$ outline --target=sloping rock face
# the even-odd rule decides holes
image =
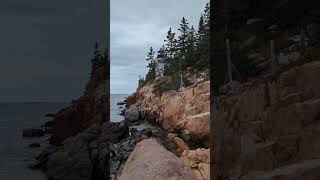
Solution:
[[[167,129],[169,132],[178,131],[186,131],[186,133],[190,135],[190,139],[187,139],[187,141],[203,142],[207,146],[209,146],[210,134],[210,81],[206,81],[193,86],[186,87],[185,89],[178,91],[168,91],[164,92],[159,95],[155,93],[155,87],[158,87],[162,80],[160,79],[151,84],[143,86],[133,95],[134,97],[130,97],[127,99],[135,99],[135,102],[130,102],[133,104],[139,103],[140,111],[146,112],[155,119],[157,123],[161,124],[163,128]]]
[[[85,180],[92,180],[109,179],[110,174],[108,170],[110,166],[109,160],[110,158],[110,140],[111,136],[109,118],[109,61],[105,59],[106,61],[94,63],[92,67],[92,72],[90,80],[87,85],[84,94],[77,100],[72,102],[71,105],[63,109],[54,115],[55,118],[52,122],[53,126],[53,134],[50,139],[50,143],[57,146],[51,146],[40,154],[37,158],[37,161],[34,167],[43,169],[47,175],[49,179],[56,180],[72,180],[76,179]]]
[[[155,139],[145,139],[137,144],[134,150],[127,161],[119,180],[129,180],[133,179],[146,180],[154,179],[161,180],[195,180],[196,178],[189,167],[184,164],[183,161],[160,145]]]
[[[320,72],[320,61],[314,61],[303,65],[294,67],[286,71],[279,74],[271,80],[254,80],[243,84],[239,84],[230,90],[224,91],[224,95],[215,98],[214,117],[215,118],[213,126],[214,132],[213,144],[214,178],[218,179],[241,179],[245,180],[250,179],[278,180],[297,179],[320,179],[319,166],[320,144],[318,141],[320,137],[320,86],[319,82]]]
[[[108,80],[107,65],[103,66],[93,67],[93,73],[91,79],[87,85],[83,96],[76,100],[71,103],[71,105],[61,110],[55,114],[55,118],[53,122],[53,135],[51,139],[51,144],[59,144],[68,137],[73,136],[80,132],[89,127],[93,124],[97,122],[106,122],[106,116],[108,117],[107,109],[109,109],[108,98],[109,94],[108,89],[109,82]]]

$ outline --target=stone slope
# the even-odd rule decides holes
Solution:
[[[105,115],[108,115],[107,111],[108,107],[109,85],[107,64],[103,66],[99,66],[93,67],[93,74],[91,78],[86,87],[84,94],[78,99],[74,101],[67,107],[61,110],[53,116],[55,116],[53,123],[53,135],[51,139],[51,144],[60,144],[62,141],[71,136],[75,136],[75,135],[89,127],[95,123],[106,122]]]
[[[82,96],[78,99],[74,101],[67,107],[52,115],[55,119],[49,123],[52,124],[53,132],[50,143],[54,145],[49,147],[40,154],[36,159],[35,168],[43,168],[49,179],[62,180],[71,180],[75,179],[92,180],[105,179],[109,178],[109,172],[105,170],[110,168],[109,157],[110,128],[109,117],[109,62],[105,59],[101,59],[101,62],[93,63],[91,77]]]
[[[151,84],[146,85],[141,88],[133,95],[135,97],[130,97],[127,99],[134,99],[140,108],[141,111],[145,111],[156,120],[157,123],[161,124],[162,127],[166,129],[170,132],[177,131],[182,131],[185,133],[190,134],[192,140],[196,142],[202,141],[207,147],[209,146],[210,132],[210,81],[206,81],[198,84],[195,86],[190,86],[180,91],[169,91],[165,92],[160,96],[154,93],[154,86],[157,86],[157,83],[161,83],[161,80],[157,80],[157,81]]]
[[[233,82],[222,88],[224,95],[215,98],[215,105],[214,110],[216,115],[213,128],[214,134],[213,142],[214,144],[214,177],[218,179],[282,179],[318,179],[320,174],[315,170],[319,168],[318,163],[314,163],[320,155],[320,147],[318,141],[320,137],[319,125],[320,115],[320,86],[319,82],[320,72],[320,61],[314,61],[300,66],[296,66],[277,75],[271,79],[257,79],[242,84]]]
[[[139,88],[132,96],[128,97],[126,107],[125,116],[128,121],[133,120],[144,119],[150,122],[155,122],[168,132],[167,136],[162,143],[164,143],[166,148],[180,157],[186,165],[190,167],[197,180],[206,180],[210,179],[210,157],[209,153],[210,133],[210,81],[201,82],[195,85],[178,90],[171,90],[168,87],[170,80],[167,76],[156,80],[151,83]]]

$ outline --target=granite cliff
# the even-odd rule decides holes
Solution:
[[[274,180],[319,179],[319,144],[317,140],[319,136],[319,122],[320,106],[319,101],[320,90],[318,80],[320,74],[319,51],[319,5],[317,1],[300,1],[294,0],[272,1],[243,1],[241,6],[237,1],[231,0],[227,1],[217,1],[217,21],[220,25],[215,32],[223,36],[215,40],[216,48],[216,70],[213,74],[216,83],[214,88],[215,92],[213,100],[212,113],[214,114],[212,123],[213,137],[211,141],[213,145],[211,157],[213,166],[211,170],[213,178],[217,180],[229,180],[233,179],[250,180]],[[226,39],[230,42],[231,61],[234,66],[231,74],[233,78],[226,79],[226,59],[225,49]],[[228,34],[224,28],[228,25]]]
[[[175,158],[180,158],[185,166],[190,167],[195,179],[204,180],[210,179],[210,151],[209,147],[210,139],[210,81],[205,81],[177,90],[170,88],[171,79],[168,77],[162,77],[137,89],[137,91],[127,99],[125,115],[126,119],[141,119],[160,127],[165,131],[165,135],[160,140],[166,149],[174,153]],[[144,157],[138,154],[144,152],[140,149],[151,151],[147,153],[153,154],[154,158],[163,157],[162,153],[158,154],[159,148],[148,148],[146,143],[141,143],[134,151],[130,156],[124,168],[122,178],[130,176],[131,170],[135,168],[139,161],[139,157]],[[146,165],[146,169],[156,166],[153,161]],[[158,169],[165,168],[165,163],[162,164]],[[161,178],[166,179],[165,172]],[[180,168],[175,166],[176,170]],[[184,179],[182,177],[175,179]],[[178,171],[174,172],[179,174]]]
[[[93,61],[92,66],[91,76],[84,93],[80,98],[74,101],[67,107],[54,114],[50,114],[55,118],[49,123],[52,128],[52,136],[50,139],[51,146],[42,152],[37,158],[34,167],[43,169],[49,179],[60,180],[72,180],[76,179],[91,180],[105,179],[109,178],[109,172],[105,170],[109,169],[109,143],[110,139],[109,122],[109,62],[106,57],[101,56],[97,56],[99,60]]]

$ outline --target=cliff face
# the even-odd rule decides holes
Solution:
[[[109,115],[109,64],[107,63],[93,66],[91,79],[87,85],[84,95],[77,100],[73,101],[71,105],[63,109],[56,114],[53,123],[53,135],[50,142],[58,146],[51,146],[40,154],[37,158],[37,162],[36,166],[44,169],[49,179],[62,179],[66,180],[73,179],[91,180],[109,179],[109,172],[105,170],[110,168],[109,158],[109,144],[110,140]]]
[[[61,110],[55,114],[53,129],[53,135],[51,141],[54,144],[59,144],[68,137],[73,136],[94,124],[95,123],[100,123],[104,121],[106,122],[105,116],[107,116],[106,110],[107,112],[108,102],[109,90],[108,90],[107,65],[103,66],[99,66],[93,67],[93,71],[92,76],[90,80],[87,85],[86,89],[83,96],[76,100],[71,103],[71,105]]]
[[[207,81],[200,83],[193,87],[190,86],[180,91],[167,91],[162,93],[162,96],[155,93],[155,87],[167,80],[165,79],[160,79],[151,84],[147,85],[141,88],[133,95],[135,97],[129,97],[128,101],[138,102],[142,108],[142,109],[147,111],[162,127],[166,129],[170,132],[177,131],[185,133],[190,135],[192,141],[198,142],[203,142],[207,147],[209,146],[210,132],[210,105],[209,101],[210,97],[210,81]]]
[[[270,180],[277,179],[319,179],[320,175],[319,171],[320,167],[320,147],[318,141],[320,137],[319,125],[320,111],[320,87],[319,83],[320,71],[320,61],[314,61],[300,66],[296,66],[279,74],[272,78],[251,80],[243,84],[232,82],[223,87],[223,94],[215,99],[214,114],[215,122],[213,127],[214,137],[212,141],[214,145],[213,149],[214,153],[213,159],[215,167],[213,171],[217,179],[266,179]]]
[[[178,90],[170,90],[170,77],[164,77],[142,87],[135,93],[127,99],[127,107],[125,114],[127,120],[134,119],[145,119],[152,122],[155,122],[168,132],[163,142],[167,148],[178,155],[184,164],[188,166],[195,177],[195,179],[202,180],[210,180],[210,151],[209,147],[210,139],[210,81],[206,81]],[[128,169],[136,169],[135,165],[139,165],[139,159],[135,162],[127,162],[123,173],[123,177],[128,177],[131,175],[136,175],[131,170],[127,173]],[[135,150],[133,157],[137,157],[144,156],[138,154],[140,150]],[[150,168],[156,165],[152,161],[145,167]],[[150,148],[150,154],[156,153],[160,150],[157,150]],[[175,165],[175,169],[179,169],[180,166]],[[165,177],[166,173],[162,173],[163,177]],[[162,158],[166,160],[167,156]],[[135,147],[139,149],[141,147]]]

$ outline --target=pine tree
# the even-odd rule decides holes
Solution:
[[[205,33],[205,28],[204,19],[203,15],[201,15],[198,26],[198,42],[200,42],[204,39]]]
[[[175,33],[173,33],[171,28],[169,28],[169,31],[168,29],[166,40],[163,40],[166,42],[165,47],[166,45],[165,51],[169,58],[171,59],[175,58],[176,52],[176,46],[177,40],[175,38]]]
[[[155,53],[152,46],[151,48],[150,46],[150,50],[147,55],[147,59],[145,59],[151,63],[154,61],[154,57]]]
[[[188,45],[186,51],[187,49],[186,54],[186,64],[187,68],[193,68],[195,63],[195,56],[196,40],[196,33],[194,27],[192,26],[189,31],[188,36],[188,43],[187,43]]]
[[[99,43],[97,42],[95,42],[94,47],[94,56],[92,60],[92,63],[97,63],[101,58],[101,53],[99,47]]]
[[[210,30],[210,5],[208,2],[205,7],[204,14],[204,23],[206,31]]]
[[[180,35],[178,36],[177,45],[178,58],[179,64],[180,82],[180,87],[182,87],[184,86],[183,77],[183,73],[186,68],[186,53],[188,45],[189,30],[188,21],[183,17],[180,24],[180,28],[178,30],[180,31]]]
[[[95,42],[94,47],[94,56],[91,60],[92,65],[91,66],[90,78],[93,78],[93,76],[99,65],[100,60],[101,62],[102,57],[99,47],[99,43],[97,42]]]
[[[149,61],[149,64],[146,66],[150,69],[149,70],[146,76],[146,81],[147,81],[155,79],[156,75],[156,64],[155,59],[154,57],[155,53],[152,47],[150,47],[150,51],[147,54],[147,59],[145,60]]]
[[[198,58],[194,65],[193,69],[198,71],[199,72],[204,72],[204,71],[209,73],[209,58],[210,32],[210,7],[209,3],[207,3],[204,12],[204,14],[202,14],[199,20],[198,34],[197,38],[196,57]]]
[[[188,44],[189,30],[188,21],[183,17],[180,24],[180,28],[178,30],[180,31],[180,35],[178,36],[177,45],[178,55],[182,57],[186,55],[185,54]]]

